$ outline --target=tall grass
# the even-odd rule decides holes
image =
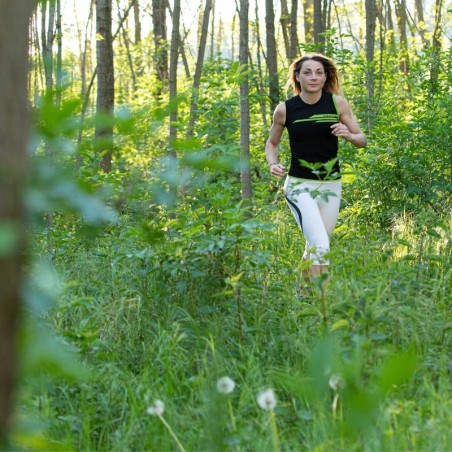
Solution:
[[[157,398],[165,403],[164,418],[185,450],[273,450],[277,431],[282,450],[449,450],[452,446],[450,427],[452,419],[450,350],[451,270],[450,223],[442,226],[426,217],[399,217],[390,231],[370,230],[354,222],[345,209],[333,243],[331,278],[326,293],[328,316],[324,325],[318,296],[309,304],[296,298],[298,263],[304,245],[286,210],[272,207],[256,212],[260,220],[269,220],[273,227],[260,227],[261,223],[231,214],[223,224],[223,235],[207,234],[198,228],[195,219],[168,231],[160,241],[148,241],[140,231],[140,224],[125,217],[118,224],[93,241],[62,241],[58,234],[37,236],[37,250],[54,249],[53,260],[66,284],[53,309],[44,317],[58,336],[75,346],[80,360],[90,371],[82,381],[54,377],[51,370],[24,381],[19,413],[42,423],[35,436],[16,433],[17,445],[35,449],[94,450],[175,450],[179,447],[165,425],[146,411]],[[269,415],[257,405],[257,393],[271,387],[277,395],[273,431]],[[234,391],[226,396],[216,391],[216,381],[226,375],[236,382]],[[344,383],[338,388],[330,383],[335,375]]]

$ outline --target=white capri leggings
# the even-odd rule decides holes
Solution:
[[[311,258],[313,265],[328,265],[329,261],[324,255],[329,252],[330,247],[329,239],[335,227],[337,220],[340,206],[341,190],[342,184],[340,180],[328,181],[322,181],[302,179],[287,176],[284,186],[284,191],[287,202],[306,240],[306,244],[303,259],[307,260]]]

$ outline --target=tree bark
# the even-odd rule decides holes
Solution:
[[[407,35],[407,21],[406,4],[406,0],[395,0],[396,12],[397,16],[397,20],[399,28],[400,38],[400,52],[401,56],[400,61],[400,70],[407,75],[409,72],[408,42]]]
[[[424,25],[425,25],[424,10],[423,0],[415,0],[415,4],[417,15],[417,20],[418,24],[420,22]]]
[[[212,0],[206,0],[203,16],[197,60],[193,82],[192,94],[190,108],[189,125],[188,123],[187,136],[189,137],[193,136],[196,119],[196,114],[198,106],[199,89],[202,71],[207,40],[208,30],[210,17],[210,13],[212,8]]]
[[[191,78],[189,65],[185,50],[185,44],[184,44],[186,39],[189,34],[189,30],[188,32],[182,22],[182,24],[179,25],[183,27],[184,34],[183,37],[179,31],[179,53],[182,59],[186,76],[187,79]],[[173,17],[173,12],[171,8],[169,3],[167,3],[167,6],[170,13],[171,19],[172,21]]]
[[[314,8],[313,7],[314,19],[314,43],[317,44],[319,52],[324,52],[325,46],[325,37],[320,35],[326,31],[325,27],[324,16],[323,4],[322,0],[314,0],[313,4]]]
[[[277,54],[275,34],[275,26],[274,22],[275,20],[273,0],[266,0],[266,30],[267,52],[267,64],[269,80],[269,91],[270,107],[272,111],[275,109],[279,102],[279,84],[277,64]],[[241,32],[242,30],[242,23],[241,25]]]
[[[283,36],[284,45],[286,56],[290,60],[290,40],[289,36],[290,18],[287,4],[287,0],[281,0],[281,13],[280,20],[281,28]]]
[[[47,0],[43,0],[41,7],[41,44],[44,68],[45,76],[45,87],[46,91],[50,91],[53,87],[53,46],[55,35],[54,31],[55,19],[55,2]]]
[[[179,40],[180,34],[179,30],[181,9],[180,0],[174,0],[174,6],[172,16],[172,31],[170,53],[170,63],[169,86],[170,112],[169,142],[170,150],[170,155],[176,159],[176,154],[174,150],[174,146],[177,139],[177,129],[175,124],[178,120],[177,91],[177,71],[179,47],[180,43]]]
[[[366,28],[366,58],[367,64],[366,85],[368,96],[368,128],[370,132],[373,128],[374,114],[373,104],[374,92],[374,64],[375,38],[375,34],[377,10],[376,0],[365,0]]]
[[[395,31],[395,26],[394,24],[392,11],[391,0],[386,0],[385,6],[386,10],[387,30],[391,39],[390,43],[391,49],[391,50],[395,51],[395,38],[396,34]]]
[[[113,115],[114,101],[114,79],[113,56],[112,15],[112,0],[96,0],[96,30],[98,37],[96,42],[97,58],[97,99],[96,106],[97,114],[101,116],[108,115]],[[106,172],[111,172],[112,166],[113,128],[112,124],[106,124],[102,119],[96,123],[96,143],[97,151],[103,154],[101,161],[101,168]]]
[[[255,0],[256,33],[257,51],[256,50],[257,57],[257,61],[258,77],[257,82],[260,101],[261,112],[264,129],[268,131],[267,107],[264,96],[265,96],[265,92],[263,80],[263,74],[261,57],[262,49],[262,43],[260,37],[259,15],[258,12],[258,0]]]
[[[160,98],[162,93],[162,89],[168,85],[168,46],[167,37],[166,14],[166,0],[152,0],[152,8],[153,12],[152,17],[153,21],[154,41],[155,50],[154,57],[156,76],[159,83],[155,93],[158,99]]]
[[[210,50],[210,58],[213,58],[215,54],[215,28],[216,8],[216,1],[212,0],[212,8],[211,21]],[[217,46],[221,46],[221,42],[219,42]]]
[[[290,48],[289,57],[290,61],[294,60],[298,54],[299,50],[299,44],[297,31],[298,23],[298,0],[292,0],[290,19]]]
[[[439,55],[441,51],[442,45],[441,39],[442,29],[441,23],[442,19],[442,12],[443,4],[442,0],[435,0],[435,18],[434,29],[432,39],[432,52],[433,54],[431,58],[430,79],[431,93],[434,94],[438,92],[439,88],[440,57]]]
[[[140,7],[139,0],[135,0],[134,5],[133,3],[134,14],[135,34],[135,45],[140,44],[142,40],[142,29],[140,15]]]
[[[305,42],[307,44],[312,44],[314,41],[314,29],[313,25],[314,21],[314,0],[303,0],[303,5],[304,15],[303,13],[304,20]]]
[[[241,122],[240,133],[241,161],[242,163],[241,172],[242,200],[252,201],[252,191],[250,167],[250,122],[249,99],[249,79],[248,75],[244,75],[240,85],[240,108]],[[248,64],[249,46],[249,26],[248,22],[249,10],[249,0],[240,0],[240,35],[239,58],[240,65],[246,70]]]
[[[26,154],[28,131],[29,127],[27,109],[28,35],[29,19],[33,9],[34,2],[30,0],[1,0],[0,29],[0,101],[0,229],[4,244],[0,249],[0,418],[0,449],[7,450],[8,434],[12,419],[17,359],[17,337],[21,300],[25,244],[24,183],[26,179]]]
[[[63,59],[62,50],[62,38],[63,34],[62,29],[62,21],[61,4],[61,0],[55,0],[56,10],[56,29],[57,49],[56,72],[56,104],[59,108],[61,104],[62,92],[62,57]]]

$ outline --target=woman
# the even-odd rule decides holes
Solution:
[[[271,175],[282,178],[286,175],[286,169],[278,160],[278,148],[284,128],[288,130],[291,154],[291,164],[284,186],[286,200],[306,240],[306,244],[303,259],[312,261],[310,272],[304,274],[305,283],[310,276],[326,278],[329,263],[327,254],[330,248],[329,239],[335,227],[339,211],[341,191],[340,169],[337,157],[339,136],[359,148],[366,146],[367,140],[354,117],[348,103],[339,94],[339,80],[337,68],[332,60],[320,54],[309,54],[293,62],[289,70],[289,81],[296,95],[277,106],[273,116],[273,122],[266,145],[266,156]]]

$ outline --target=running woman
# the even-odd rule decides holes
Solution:
[[[338,71],[333,61],[329,58],[319,54],[309,54],[295,61],[290,65],[288,82],[293,88],[295,96],[278,105],[274,111],[273,120],[266,146],[266,156],[271,175],[282,179],[286,174],[286,169],[278,160],[278,148],[284,128],[288,129],[291,155],[290,168],[284,184],[284,191],[287,202],[306,240],[303,260],[311,260],[310,272],[304,273],[303,278],[306,282],[309,276],[320,277],[328,272],[329,261],[327,254],[330,249],[330,237],[336,225],[340,204],[341,190],[340,169],[337,157],[339,136],[359,148],[365,147],[367,143],[366,136],[361,130],[347,102],[339,94],[339,80]]]

